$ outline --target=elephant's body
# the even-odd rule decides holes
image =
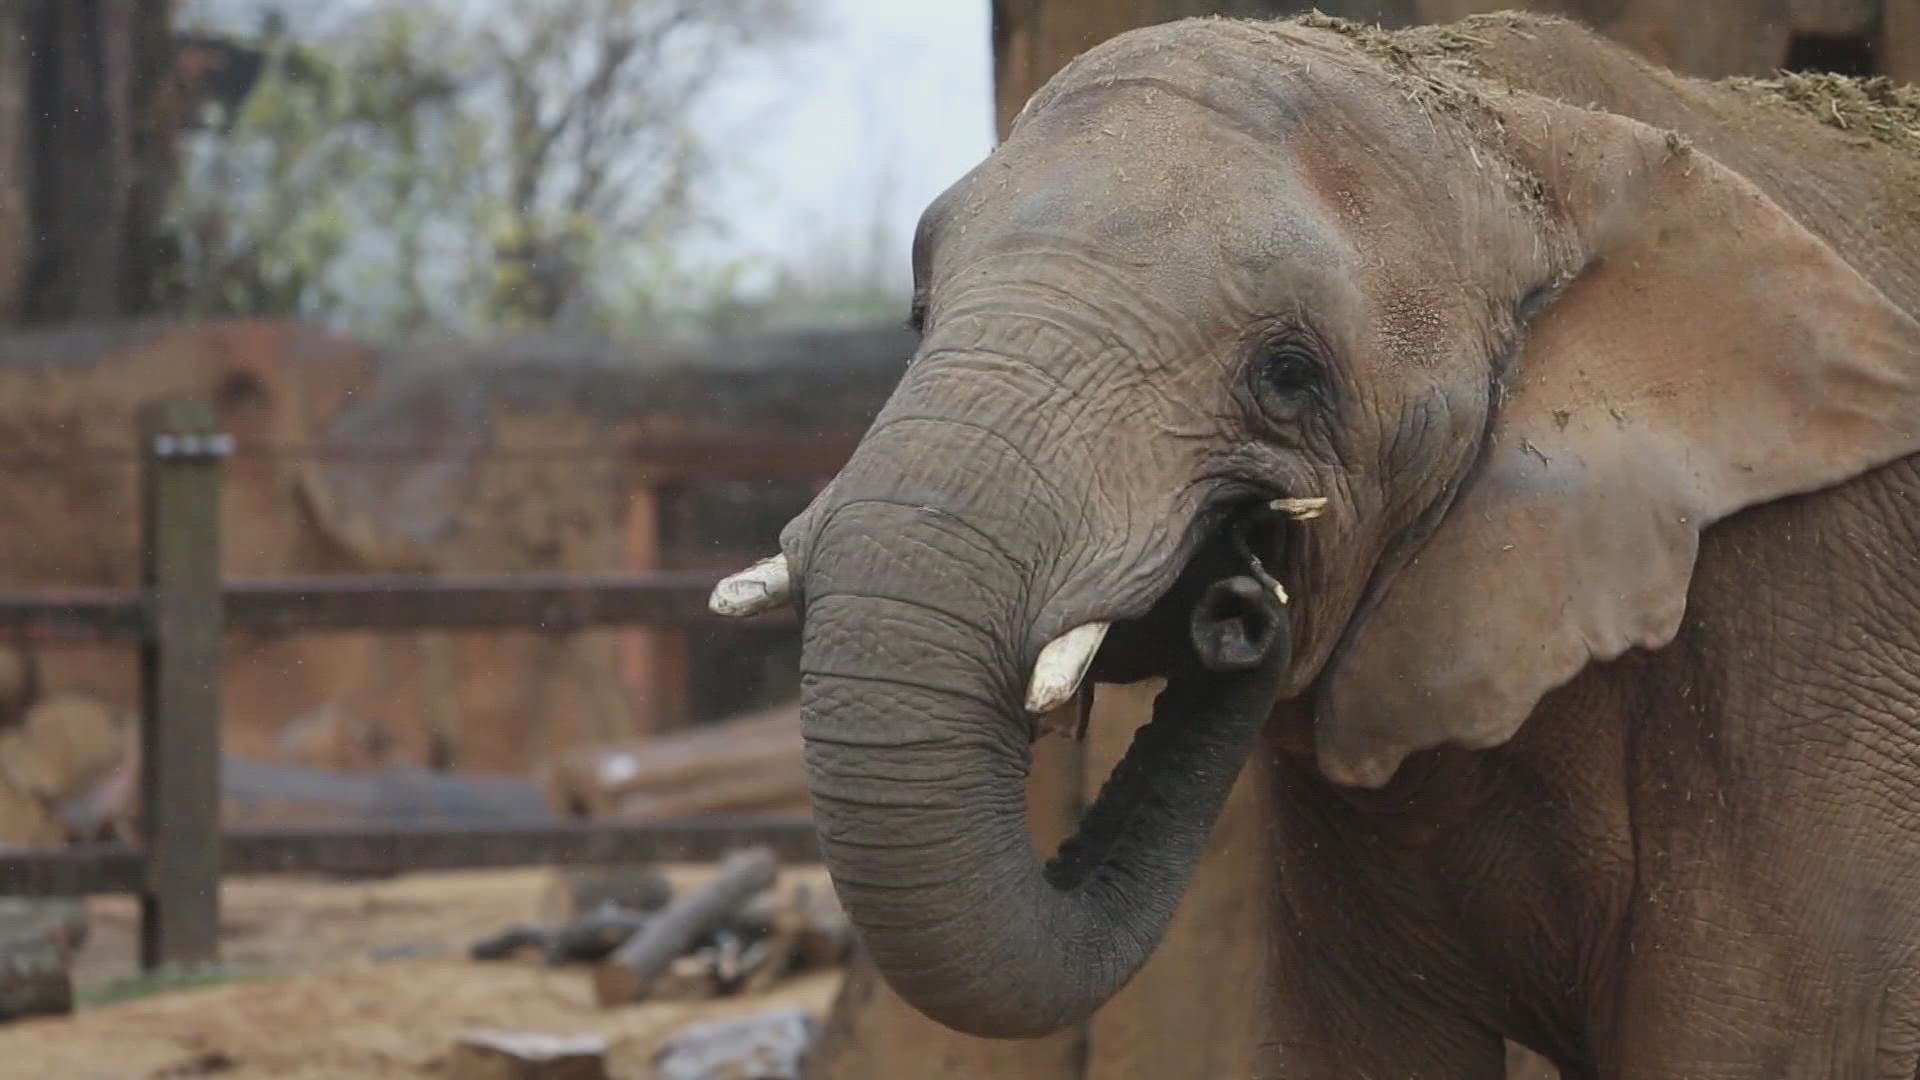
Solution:
[[[1445,750],[1411,760],[1389,789],[1357,794],[1331,787],[1307,755],[1277,752],[1276,857],[1280,864],[1272,1076],[1499,1077],[1502,1034],[1556,1059],[1564,1077],[1913,1077],[1920,1072],[1920,627],[1920,464],[1908,459],[1833,490],[1749,510],[1707,532],[1681,636],[1665,649],[1594,668],[1547,698],[1508,746],[1478,754]]]
[[[1352,794],[1326,783],[1309,756],[1277,747],[1280,914],[1275,975],[1277,1022],[1269,1064],[1276,1076],[1498,1077],[1503,1034],[1556,1058],[1564,1077],[1914,1077],[1920,1074],[1920,459],[1907,458],[1826,490],[1749,509],[1705,532],[1680,635],[1665,649],[1595,666],[1544,699],[1511,744],[1479,754],[1442,750],[1411,760],[1387,790]],[[1816,121],[1755,91],[1675,78],[1564,24],[1540,24],[1475,50],[1477,66],[1498,81],[1674,129],[1752,180],[1910,312],[1920,313],[1920,159]]]
[[[998,151],[929,208],[914,246],[920,351],[846,469],[782,535],[783,552],[722,592],[804,604],[803,725],[822,854],[878,968],[906,1000],[951,1027],[991,1036],[1040,1035],[1082,1020],[1130,979],[1163,933],[1238,766],[1262,734],[1274,765],[1274,927],[1264,1072],[1279,1077],[1498,1078],[1505,1036],[1553,1056],[1570,1078],[1916,1076],[1920,1068],[1920,385],[1920,101],[1856,83],[1717,86],[1673,78],[1571,23],[1495,16],[1390,35],[1316,17],[1268,25],[1205,19],[1130,32],[1087,52],[1032,98]],[[1033,863],[1020,802],[1034,715],[1066,702],[1083,678],[1123,682],[1166,678],[1149,724],[1052,864]]]

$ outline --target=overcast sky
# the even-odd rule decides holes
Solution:
[[[706,202],[727,225],[725,238],[710,243],[709,254],[732,261],[741,257],[772,260],[801,268],[864,261],[830,249],[868,245],[877,219],[893,255],[881,263],[897,285],[905,283],[912,226],[926,203],[987,153],[994,140],[989,0],[798,0],[818,30],[806,43],[786,46],[763,62],[744,63],[692,123],[720,145],[724,179]],[[288,17],[296,32],[379,6],[384,0],[186,0],[183,21],[239,33],[257,31],[263,11],[276,9]]]
[[[761,139],[739,138],[728,145],[736,159],[720,203],[728,208],[736,249],[807,264],[822,243],[860,243],[852,233],[869,227],[877,200],[895,253],[891,270],[905,279],[912,227],[924,205],[988,153],[994,138],[989,0],[810,0],[822,26],[816,41],[783,54],[765,73],[730,82],[709,119],[725,132],[751,128],[751,117],[764,113],[772,119]]]

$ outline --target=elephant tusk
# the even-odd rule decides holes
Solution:
[[[1319,517],[1323,512],[1329,500],[1323,496],[1314,497],[1286,498],[1275,499],[1268,504],[1269,509],[1301,521],[1310,520]]]
[[[1047,714],[1060,707],[1076,693],[1110,626],[1108,622],[1094,622],[1077,627],[1049,643],[1041,652],[1034,668],[1026,699],[1026,707],[1030,713]]]
[[[792,597],[792,584],[790,571],[785,555],[778,555],[763,560],[720,581],[710,595],[708,606],[712,613],[726,617],[749,617],[773,610],[790,602]]]

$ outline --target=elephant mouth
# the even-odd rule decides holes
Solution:
[[[1091,684],[1165,680],[1149,722],[1134,733],[1133,741],[1070,836],[1043,869],[1054,888],[1076,889],[1113,857],[1124,838],[1144,832],[1139,819],[1168,810],[1167,790],[1181,781],[1175,777],[1200,757],[1216,755],[1236,766],[1274,702],[1280,675],[1291,662],[1290,595],[1277,573],[1288,573],[1289,522],[1261,505],[1230,511],[1218,525],[1202,533],[1203,541],[1142,616],[1115,621],[1090,664],[1087,684],[1076,694],[1080,737],[1090,713]],[[1248,674],[1265,670],[1251,682],[1270,691],[1247,693]]]
[[[1088,665],[1085,679],[1066,708],[1035,718],[1034,739],[1055,733],[1084,739],[1089,724],[1094,685],[1102,683],[1119,685],[1180,678],[1205,678],[1206,674],[1253,665],[1263,658],[1274,627],[1261,624],[1271,605],[1239,604],[1217,590],[1222,581],[1249,580],[1279,601],[1281,613],[1290,619],[1299,603],[1298,570],[1291,555],[1299,548],[1292,531],[1302,527],[1264,500],[1224,508],[1195,530],[1197,537],[1186,560],[1175,563],[1166,583],[1138,616],[1115,619]],[[1213,638],[1203,642],[1199,622],[1211,620]],[[1236,649],[1245,656],[1240,664],[1233,662]]]

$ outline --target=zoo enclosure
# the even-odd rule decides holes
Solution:
[[[221,656],[225,630],[300,632],[443,629],[531,629],[558,634],[594,627],[644,627],[683,632],[720,624],[705,608],[716,574],[663,571],[628,574],[510,574],[481,577],[357,576],[267,580],[223,580],[220,571],[220,463],[233,449],[205,402],[177,399],[149,403],[139,417],[141,577],[139,589],[0,591],[0,634],[37,642],[119,641],[139,647],[140,843],[89,843],[67,849],[0,849],[0,895],[55,896],[130,893],[141,896],[141,959],[144,966],[212,961],[218,953],[219,879],[224,874],[317,872],[363,874],[517,866],[602,864],[653,859],[710,859],[743,844],[765,844],[786,860],[817,859],[811,823],[796,816],[716,816],[657,822],[580,821],[532,825],[232,829],[219,825]],[[787,439],[719,442],[677,440],[636,447],[629,457],[651,484],[708,479],[825,479],[852,451],[845,439]]]

